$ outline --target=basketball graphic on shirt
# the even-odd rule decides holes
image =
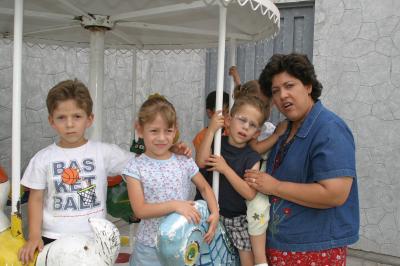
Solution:
[[[79,173],[78,169],[74,168],[65,168],[63,172],[61,178],[62,176],[62,181],[67,184],[71,185],[76,183],[76,182],[79,178]]]
[[[90,185],[89,187],[85,187],[77,191],[77,192],[81,199],[84,204],[88,206],[95,203],[96,197],[95,188],[96,190],[96,185]]]

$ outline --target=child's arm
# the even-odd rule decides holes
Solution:
[[[28,240],[25,244],[19,251],[18,255],[20,260],[23,264],[27,264],[30,261],[34,261],[34,254],[37,248],[40,252],[42,250],[44,245],[43,241],[41,237],[41,232],[43,213],[43,200],[44,190],[31,189],[28,202],[28,213],[29,235]]]
[[[214,137],[214,135],[216,131],[224,126],[224,117],[220,114],[222,113],[221,111],[217,111],[212,117],[209,125],[206,132],[202,143],[201,144],[199,149],[196,153],[196,161],[197,165],[201,168],[204,168],[206,164],[206,160],[209,158],[212,153],[211,148]]]
[[[217,171],[224,175],[232,186],[241,196],[247,200],[252,200],[255,196],[257,192],[256,190],[249,186],[245,180],[236,174],[236,173],[226,162],[222,156],[212,155],[207,161],[206,165],[212,167],[206,170],[211,171]],[[251,169],[259,170],[260,164],[258,161]]]
[[[126,176],[127,187],[128,191],[129,199],[134,213],[137,218],[144,219],[155,218],[164,216],[169,214],[173,212],[176,212],[182,215],[189,221],[196,223],[200,223],[200,214],[194,206],[194,201],[182,201],[176,200],[168,201],[161,203],[148,203],[145,201],[143,189],[140,181],[130,176]]]
[[[234,85],[235,87],[241,84],[240,77],[240,75],[239,74],[236,66],[231,66],[229,69],[229,75],[232,76],[234,83]]]
[[[285,120],[286,121],[281,121],[277,126],[273,134],[271,135],[267,138],[261,141],[254,140],[250,141],[249,145],[250,145],[253,150],[260,154],[262,154],[270,150],[275,144],[278,140],[280,136],[284,134],[287,128],[287,121]]]
[[[219,219],[219,210],[217,202],[214,194],[212,189],[203,176],[199,171],[192,179],[193,184],[194,183],[201,194],[203,198],[207,202],[210,213],[209,217],[207,221],[210,225],[208,230],[204,237],[204,240],[209,244],[212,240],[216,231]]]
[[[185,143],[181,141],[180,141],[176,143],[170,148],[170,151],[174,153],[179,155],[183,155],[189,158],[191,158],[192,154],[192,151],[189,146]]]

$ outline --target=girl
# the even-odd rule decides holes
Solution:
[[[190,181],[194,183],[202,196],[207,201],[210,211],[208,220],[210,224],[208,232],[204,235],[204,240],[208,243],[212,241],[219,220],[218,207],[215,197],[211,188],[199,171],[194,161],[186,157],[173,154],[170,150],[177,131],[176,113],[172,104],[162,97],[154,97],[145,101],[139,111],[138,120],[135,127],[139,135],[143,139],[146,148],[143,154],[130,160],[123,172],[128,188],[128,192],[133,211],[138,218],[142,219],[137,232],[134,250],[129,265],[161,265],[156,253],[156,237],[161,218],[173,212],[183,215],[189,222],[200,223],[200,215],[194,206],[194,202],[190,200],[191,190],[191,185]]]

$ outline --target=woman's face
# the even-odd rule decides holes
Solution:
[[[311,109],[314,103],[313,99],[311,98],[312,86],[310,85],[305,85],[298,79],[292,76],[286,72],[282,72],[274,76],[272,80],[272,98],[273,102],[281,113],[285,115],[289,120],[296,123],[297,122],[301,123],[305,118],[308,113]]]

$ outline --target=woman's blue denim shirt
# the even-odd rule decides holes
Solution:
[[[359,237],[359,207],[355,160],[355,146],[353,136],[350,130],[343,120],[323,106],[321,102],[317,101],[299,129],[283,160],[278,168],[272,173],[273,164],[278,150],[282,141],[286,139],[288,132],[282,136],[272,150],[267,165],[267,172],[279,180],[300,183],[311,183],[342,176],[354,177],[350,193],[347,200],[342,206],[325,209],[318,209],[306,207],[272,196],[270,198],[271,206],[267,242],[268,247],[284,251],[316,251],[346,246],[356,242]]]

